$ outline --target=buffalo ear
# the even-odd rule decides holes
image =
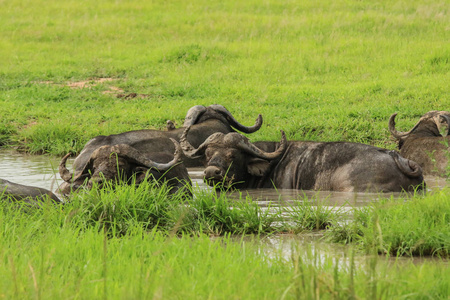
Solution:
[[[247,170],[251,175],[260,177],[265,175],[269,170],[270,164],[267,160],[265,160],[258,158],[252,158],[247,164]]]

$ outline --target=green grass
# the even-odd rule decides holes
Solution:
[[[450,205],[448,187],[428,195],[412,197],[408,199],[387,199],[367,207],[353,209],[353,219],[347,223],[342,223],[327,232],[328,237],[335,242],[356,243],[368,251],[376,248],[378,252],[396,256],[433,256],[450,257]]]
[[[164,217],[158,226],[150,228],[136,203],[142,191],[135,192],[130,188],[120,188],[100,197],[109,199],[99,206],[90,196],[73,200],[90,199],[92,205],[101,209],[83,209],[88,203],[75,203],[60,207],[45,203],[38,209],[0,203],[0,286],[2,299],[57,299],[78,298],[82,299],[165,298],[227,299],[232,298],[259,299],[287,299],[298,298],[343,299],[352,298],[389,299],[401,297],[444,299],[449,295],[449,268],[445,267],[448,262],[436,260],[417,264],[384,260],[373,256],[363,257],[350,248],[342,254],[324,254],[310,246],[296,246],[295,241],[290,245],[291,253],[287,256],[280,251],[268,251],[256,235],[251,243],[228,235],[212,238],[200,232],[194,236],[172,230],[164,231]],[[125,202],[117,200],[113,206],[106,203],[114,196],[118,198],[129,197],[129,208],[123,208]],[[170,228],[183,228],[181,221]],[[155,211],[154,206],[149,200],[148,210]],[[132,211],[136,212],[128,215],[126,219],[120,216]],[[172,206],[166,202],[163,206]]]
[[[79,1],[11,1],[0,1],[0,146],[15,147],[27,152],[60,155],[79,152],[87,141],[97,135],[147,128],[163,128],[168,118],[180,125],[188,109],[195,105],[223,104],[243,124],[252,125],[259,112],[264,116],[264,126],[251,136],[252,140],[280,140],[279,129],[286,131],[288,139],[361,142],[394,149],[395,144],[387,129],[388,117],[398,111],[398,130],[408,130],[428,110],[449,110],[450,80],[449,8],[446,1],[273,1]],[[359,263],[358,258],[336,259],[298,250],[288,262],[276,253],[267,256],[260,248],[230,240],[228,234],[269,234],[327,228],[342,240],[356,243],[370,253],[388,253],[392,255],[431,255],[448,257],[449,225],[448,188],[432,196],[405,198],[406,202],[385,201],[378,206],[354,211],[355,221],[341,228],[333,215],[324,206],[314,210],[310,201],[267,214],[245,197],[234,202],[220,195],[199,194],[191,201],[167,197],[164,189],[119,187],[113,191],[96,189],[74,197],[72,202],[61,207],[21,208],[0,203],[0,299],[120,298],[196,298],[289,299],[294,298],[367,299],[417,298],[446,299],[450,294],[448,262],[389,266],[369,257],[366,263]],[[145,97],[117,98],[114,93],[139,93]],[[69,83],[90,80],[86,88],[70,88]],[[97,84],[99,78],[114,79]],[[211,241],[210,235],[225,236]],[[284,217],[287,210],[294,218]]]
[[[265,235],[277,233],[298,232],[325,229],[328,225],[336,223],[339,217],[331,209],[319,203],[314,203],[306,198],[299,201],[295,204],[284,206],[275,206],[265,209],[259,206],[257,202],[248,197],[241,196],[237,199],[228,198],[226,193],[217,193],[213,191],[196,191],[192,199],[186,198],[181,194],[170,195],[166,186],[158,187],[154,183],[140,184],[139,186],[111,183],[100,189],[95,186],[90,190],[71,194],[62,207],[45,206],[43,210],[36,210],[36,205],[24,205],[23,209],[39,218],[45,218],[47,213],[65,215],[66,220],[74,223],[80,230],[100,226],[98,230],[103,230],[113,237],[120,237],[129,233],[129,228],[138,227],[146,231],[158,230],[166,234],[177,234],[197,235],[204,234],[215,236],[231,234],[248,234]],[[15,205],[21,205],[14,202],[12,209],[17,209]]]
[[[163,127],[165,120],[172,119],[181,125],[187,110],[194,105],[219,103],[225,106],[243,123],[252,124],[258,113],[264,114],[264,128],[251,136],[255,140],[279,140],[279,129],[285,130],[289,139],[342,140],[361,142],[394,148],[387,129],[387,120],[392,113],[399,112],[400,129],[411,127],[423,113],[434,109],[449,110],[449,57],[448,8],[445,1],[407,1],[363,3],[355,1],[314,2],[240,1],[155,2],[69,1],[64,2],[8,1],[0,4],[0,103],[0,112],[3,118],[0,128],[0,142],[9,145],[20,144],[22,149],[31,152],[61,155],[70,151],[79,152],[88,139],[100,134],[110,134],[135,129]],[[66,87],[67,83],[110,76],[115,80],[83,89]],[[113,85],[127,93],[147,94],[146,98],[125,99],[104,93]]]

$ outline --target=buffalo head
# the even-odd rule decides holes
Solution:
[[[450,134],[450,112],[444,111],[430,111],[423,115],[416,124],[413,128],[406,132],[400,132],[396,130],[395,125],[395,118],[397,113],[392,114],[389,120],[389,129],[393,137],[399,141],[399,148],[401,148],[405,139],[412,136],[421,137],[445,137]]]
[[[185,117],[183,127],[188,127],[195,124],[199,124],[204,122],[210,119],[215,119],[220,121],[225,124],[228,124],[239,131],[246,133],[253,133],[260,129],[262,125],[262,116],[259,114],[255,123],[253,126],[245,126],[236,120],[233,116],[225,107],[221,105],[216,104],[206,107],[201,105],[197,105],[189,109]]]
[[[134,148],[126,144],[120,144],[111,146],[107,145],[100,147],[94,151],[82,170],[77,174],[72,174],[66,167],[66,162],[70,154],[65,155],[60,163],[59,168],[60,176],[67,183],[61,193],[66,194],[82,187],[91,188],[94,183],[101,187],[104,182],[109,181],[119,181],[128,182],[134,175],[136,184],[138,184],[150,177],[157,180],[167,173],[169,169],[176,167],[180,160],[182,153],[179,143],[172,139],[176,149],[172,160],[166,163],[158,163]],[[160,154],[154,154],[157,158],[167,160],[168,153],[162,153]],[[184,173],[182,177],[186,177]]]
[[[194,148],[187,140],[187,135],[191,127],[187,127],[180,138],[180,144],[186,156],[191,158],[200,157],[205,157],[207,167],[204,171],[204,179],[210,186],[221,185],[228,187],[232,185],[239,187],[240,183],[245,182],[249,176],[263,176],[270,170],[270,162],[282,156],[286,149],[287,145],[285,134],[281,130],[282,138],[279,147],[273,152],[266,152],[260,149],[250,142],[248,138],[238,133],[233,132],[228,134],[218,133],[213,134],[201,144],[198,148]]]
[[[397,114],[393,114],[389,120],[389,129],[391,133],[398,141],[398,147],[402,156],[418,163],[422,168],[425,175],[429,175],[448,176],[450,171],[448,163],[450,138],[450,112],[446,111],[430,111],[422,116],[415,126],[410,130],[406,132],[400,132],[395,129],[395,118]]]

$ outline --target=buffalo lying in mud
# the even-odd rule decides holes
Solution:
[[[80,173],[88,161],[95,150],[102,146],[109,145],[126,144],[144,153],[161,152],[173,153],[175,149],[173,144],[169,138],[172,138],[178,141],[185,128],[172,128],[168,131],[156,130],[140,130],[127,132],[105,136],[98,136],[90,140],[74,161],[75,173]],[[189,142],[194,146],[198,146],[202,143],[212,134],[218,132],[226,133],[235,131],[235,129],[245,133],[252,133],[258,130],[262,124],[262,117],[259,115],[254,125],[249,127],[243,125],[238,122],[226,108],[220,105],[211,105],[207,107],[198,105],[188,110],[183,127],[192,126]],[[187,167],[202,166],[202,162],[198,159],[183,159],[184,163]]]
[[[28,202],[43,201],[48,197],[52,202],[57,203],[61,203],[61,201],[55,194],[50,191],[43,188],[36,187],[14,183],[0,178],[0,198],[5,198],[9,197],[11,200]]]
[[[139,184],[146,180],[154,180],[158,182],[167,182],[171,194],[178,192],[190,194],[191,182],[186,168],[180,161],[182,151],[178,142],[172,139],[176,149],[173,155],[163,152],[157,152],[145,155],[131,146],[124,144],[115,145],[111,146],[107,145],[96,149],[91,155],[88,161],[82,169],[74,175],[66,168],[66,161],[70,154],[65,155],[60,163],[59,170],[61,178],[65,181],[59,188],[61,194],[67,195],[71,192],[83,187],[90,189],[94,183],[100,187],[106,182],[113,182],[122,181],[122,182]],[[159,164],[155,161],[164,162]]]
[[[435,175],[444,176],[450,172],[448,162],[450,154],[450,112],[446,111],[430,111],[423,115],[414,127],[410,130],[406,132],[400,132],[395,129],[395,118],[397,113],[390,116],[389,123],[389,129],[391,133],[398,141],[398,145],[401,155],[418,163],[422,168],[425,175]]]
[[[207,166],[204,172],[204,179],[211,185],[232,185],[237,188],[260,188],[303,189],[341,191],[359,191],[394,192],[421,188],[424,184],[421,168],[418,164],[402,157],[396,152],[363,144],[344,142],[318,142],[296,141],[287,142],[283,131],[281,142],[260,142],[253,144],[245,137],[237,133],[217,133],[211,136],[197,148],[190,145],[186,138],[189,128],[187,128],[180,142],[185,155],[193,157],[202,156],[206,158]]]

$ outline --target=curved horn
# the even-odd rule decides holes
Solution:
[[[206,107],[201,105],[197,105],[189,109],[186,115],[183,127],[187,127],[192,125],[195,124],[199,117],[206,111]]]
[[[180,137],[180,142],[183,152],[187,157],[192,158],[198,157],[202,156],[208,145],[211,143],[217,142],[219,140],[224,136],[224,134],[219,132],[215,133],[210,136],[197,148],[193,147],[187,140],[187,135],[191,127],[192,126],[190,126],[185,129],[183,133]]]
[[[393,158],[398,168],[405,174],[410,177],[418,177],[422,175],[422,169],[419,164],[411,160],[405,158],[399,155],[396,151],[392,150],[393,151],[389,151],[389,155]]]
[[[89,159],[86,163],[83,169],[76,175],[74,177],[72,181],[73,182],[75,182],[82,177],[89,178],[91,177],[91,175],[89,171],[92,166],[92,161],[93,163],[94,158],[97,154],[98,153],[100,148],[98,148],[92,153]],[[105,147],[109,147],[107,146],[102,146]]]
[[[407,132],[400,132],[395,129],[395,118],[397,114],[398,113],[393,113],[389,119],[389,129],[392,135],[397,139],[408,136],[412,132],[417,128],[421,120],[410,130]]]
[[[282,155],[285,151],[287,147],[287,142],[285,134],[283,130],[281,130],[282,137],[280,143],[280,144],[277,149],[273,152],[266,152],[258,148],[247,139],[248,138],[243,139],[241,138],[237,145],[238,148],[258,157],[263,159],[270,160],[275,159]]]
[[[107,149],[111,147],[112,146],[106,145],[98,148],[93,151],[90,156],[88,160],[81,171],[73,177],[72,183],[77,181],[81,178],[84,177],[83,181],[85,178],[90,178],[92,174],[89,172],[93,165],[94,160],[100,155],[100,156],[104,153],[105,149]]]
[[[230,123],[231,126],[240,131],[246,133],[253,133],[260,129],[260,126],[261,128],[263,122],[261,114],[259,114],[254,125],[249,127],[243,125],[239,123],[225,107],[221,105],[210,105],[209,107],[215,111],[220,113],[225,116]]]
[[[115,153],[120,156],[135,163],[140,164],[148,168],[155,168],[161,171],[165,171],[176,165],[181,159],[182,151],[179,143],[175,139],[170,138],[173,143],[174,143],[175,147],[174,158],[167,163],[158,163],[148,158],[141,152],[130,146],[126,144],[122,144],[116,145],[111,148],[111,153]]]
[[[59,173],[61,178],[65,181],[69,183],[71,183],[72,178],[73,174],[68,170],[66,166],[66,162],[71,153],[67,153],[62,159],[59,165]]]

